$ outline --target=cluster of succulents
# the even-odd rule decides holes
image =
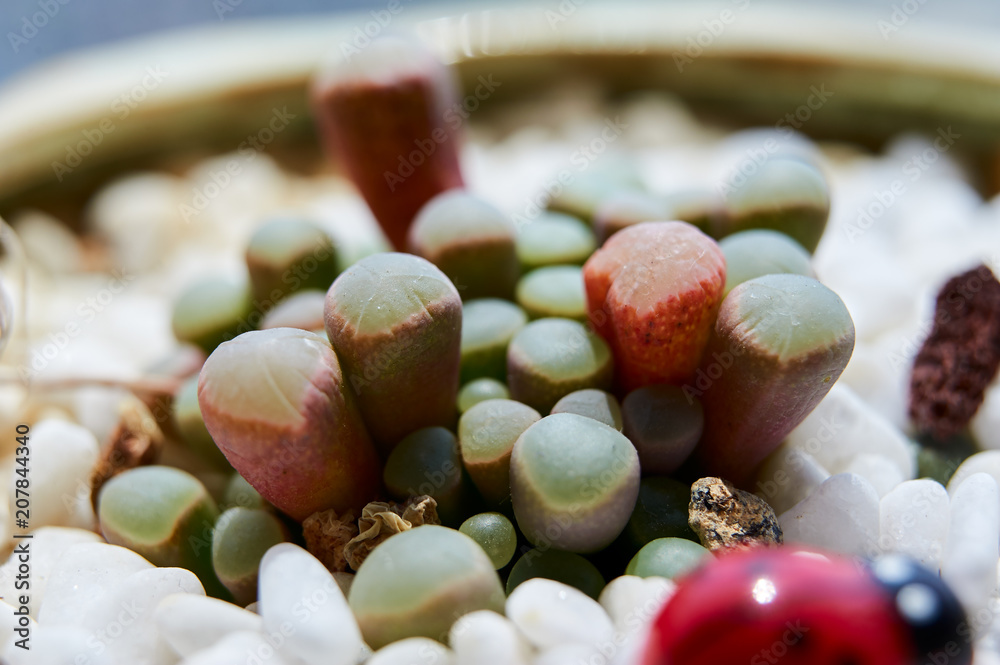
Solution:
[[[193,570],[211,595],[246,605],[256,597],[258,565],[269,548],[284,541],[302,541],[302,522],[323,513],[338,530],[319,540],[323,562],[359,532],[353,523],[371,503],[431,498],[440,522],[412,526],[399,511],[386,519],[404,524],[374,547],[343,583],[363,636],[373,649],[414,635],[444,640],[457,617],[480,609],[503,611],[505,596],[531,577],[556,579],[596,598],[608,580],[621,575],[678,578],[713,558],[716,547],[691,529],[692,481],[712,475],[746,490],[755,470],[830,391],[851,358],[856,333],[841,298],[814,278],[810,260],[829,214],[829,193],[821,169],[808,159],[777,156],[725,200],[700,191],[665,199],[648,193],[626,172],[569,187],[549,202],[549,210],[522,228],[462,184],[456,136],[439,118],[453,87],[446,70],[412,43],[394,39],[374,43],[356,62],[316,79],[314,105],[329,152],[356,184],[397,251],[369,255],[346,266],[327,233],[304,219],[268,220],[248,243],[246,282],[197,283],[175,304],[175,336],[208,354],[196,381],[185,382],[172,401],[182,438],[219,469],[232,473],[233,493],[252,499],[218,506],[197,477],[160,465],[126,471],[105,483],[98,501],[103,535],[159,564]],[[400,165],[415,141],[433,135],[437,150],[403,175]]]

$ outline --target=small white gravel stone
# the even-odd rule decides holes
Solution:
[[[844,469],[844,473],[853,473],[863,477],[870,482],[881,498],[887,494],[904,480],[902,473],[897,465],[885,455],[863,453],[854,457]]]
[[[843,472],[858,454],[880,454],[890,459],[898,466],[904,480],[912,479],[916,471],[916,459],[908,440],[891,422],[869,407],[848,387],[839,383],[834,385],[828,394],[817,407],[787,438],[788,445],[812,454],[825,469],[834,474]]]
[[[65,665],[79,663],[90,665],[113,665],[118,662],[109,651],[97,651],[91,645],[92,636],[88,630],[74,626],[40,626],[32,628],[29,650],[24,650],[11,641],[3,651],[4,661],[10,665]],[[150,661],[131,661],[144,663]]]
[[[153,619],[154,609],[164,597],[177,593],[204,594],[203,587],[192,572],[178,568],[157,568],[138,555],[118,546],[95,543],[85,543],[70,547],[54,566],[39,614],[39,625],[44,626],[68,626],[79,627],[89,632],[88,653],[95,655],[107,654],[111,662],[167,665],[177,661],[177,655],[160,635]]]
[[[454,665],[455,657],[452,651],[440,643],[425,637],[413,637],[397,641],[382,648],[375,652],[367,662],[367,665]]]
[[[47,526],[60,526],[92,528],[95,520],[90,498],[90,476],[99,454],[99,443],[90,431],[74,423],[53,419],[37,422],[31,429],[31,458],[30,463],[31,485],[45,490],[31,492],[31,524],[36,527]],[[7,484],[13,501],[17,481],[23,479],[16,471],[24,468],[15,464],[13,474]]]
[[[1000,556],[1000,491],[994,478],[984,473],[975,473],[965,479],[951,493],[950,527],[941,570],[942,577],[952,588],[970,615],[985,607],[997,589],[997,563]]]
[[[218,599],[192,594],[176,594],[165,597],[158,605],[153,615],[153,619],[162,636],[181,657],[186,657],[210,647],[231,633],[242,631],[260,631],[263,623],[260,616],[227,602]]]
[[[602,655],[594,646],[580,643],[566,643],[552,646],[541,651],[532,661],[532,665],[575,665],[591,663],[600,663],[607,662],[607,658]]]
[[[30,556],[30,592],[29,613],[36,618],[46,593],[46,588],[54,566],[68,548],[79,543],[102,543],[103,539],[94,532],[82,529],[63,527],[42,527],[32,532],[32,538],[29,542]],[[17,598],[19,594],[15,587],[18,567],[21,563],[19,554],[15,551],[0,568],[0,597],[11,599]]]
[[[950,523],[950,501],[948,493],[939,482],[929,479],[918,479],[901,483],[880,500],[880,549],[886,552],[896,552],[909,555],[931,570],[936,570],[940,568]]]
[[[802,450],[784,443],[765,459],[758,471],[754,491],[772,507],[776,514],[781,514],[806,498],[830,477],[830,473],[810,454]]]
[[[261,560],[259,579],[259,606],[265,633],[276,631],[284,633],[283,626],[291,625],[291,633],[278,650],[283,654],[300,659],[310,665],[353,665],[359,658],[363,648],[363,642],[358,625],[339,586],[329,571],[317,559],[304,549],[291,543],[282,543],[270,548]]]
[[[985,473],[989,475],[1000,485],[1000,450],[987,450],[970,456],[957,468],[948,483],[947,487],[949,494],[954,495],[956,489],[970,477],[977,473]]]
[[[660,577],[643,578],[629,575],[622,575],[609,582],[601,592],[599,602],[611,618],[618,633],[630,635],[647,626],[676,590],[676,584],[671,580]]]
[[[181,661],[181,665],[299,665],[301,661],[286,660],[275,648],[276,642],[256,631],[238,631],[227,635],[212,646],[191,655]]]
[[[983,402],[971,421],[969,426],[972,434],[980,448],[991,450],[1000,450],[1000,380],[996,380],[986,391]]]
[[[521,631],[532,645],[540,649],[545,649],[564,644],[598,645],[612,641],[614,636],[614,627],[609,616],[598,603],[577,589],[552,580],[537,578],[526,581],[518,586],[508,598],[506,604],[506,615]]]
[[[786,543],[800,543],[836,552],[855,555],[867,555],[877,550],[877,540],[879,536],[879,496],[870,483],[861,476],[846,473],[835,475],[821,485],[812,495],[778,517]]]
[[[524,665],[529,662],[531,649],[514,624],[504,616],[489,610],[480,610],[462,616],[453,625],[449,633],[449,643],[454,652],[456,665]]]

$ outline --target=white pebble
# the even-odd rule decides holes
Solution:
[[[94,516],[90,494],[90,476],[99,454],[99,443],[90,431],[74,423],[53,419],[37,422],[32,428],[30,441],[31,455],[31,484],[37,488],[44,488],[43,492],[33,492],[31,506],[31,524],[37,527],[46,526],[59,526],[93,528]],[[13,506],[17,482],[23,479],[17,470],[25,468],[15,464],[13,474],[8,483]]]
[[[985,473],[989,475],[1000,485],[1000,450],[987,450],[970,456],[957,468],[948,483],[947,487],[949,494],[954,495],[956,489],[975,473]]]
[[[903,482],[880,500],[880,548],[887,552],[896,552],[909,555],[931,570],[936,570],[940,568],[950,523],[950,502],[948,494],[944,487],[936,481],[927,478]]]
[[[225,636],[212,646],[193,654],[181,661],[181,665],[298,665],[299,661],[289,661],[276,651],[275,645],[278,640],[273,640],[255,631],[238,631]]]
[[[601,592],[599,602],[613,621],[616,631],[621,634],[632,634],[646,626],[655,616],[676,590],[676,584],[668,579],[660,577],[643,578],[630,575],[622,575],[609,582]]]
[[[816,408],[787,438],[788,444],[812,455],[831,473],[842,473],[856,455],[864,453],[879,454],[888,458],[898,466],[904,480],[912,479],[916,471],[916,461],[914,452],[907,438],[885,418],[865,404],[849,387],[837,383]]]
[[[530,648],[513,623],[502,615],[489,610],[479,610],[462,616],[453,624],[449,634],[449,643],[454,652],[456,665],[524,665],[529,661]]]
[[[106,653],[112,662],[132,662],[153,665],[165,665],[176,662],[177,655],[160,635],[153,621],[154,609],[164,597],[177,593],[205,594],[202,585],[192,572],[178,568],[157,568],[138,555],[124,548],[106,544],[86,543],[71,546],[54,566],[39,614],[39,625],[44,626],[78,626],[92,633],[87,645],[91,653]]]
[[[291,543],[282,543],[270,548],[261,560],[259,578],[259,606],[265,632],[280,631],[282,626],[290,624],[294,629],[278,650],[290,658],[298,658],[311,665],[353,665],[359,658],[364,646],[359,627],[339,586],[329,571],[317,559],[304,549]]]
[[[30,550],[30,592],[29,613],[36,618],[46,592],[46,588],[54,565],[68,548],[79,543],[98,543],[103,542],[101,537],[92,531],[81,529],[62,527],[43,527],[33,531],[31,540],[18,541],[14,546],[22,546],[26,541]],[[21,562],[19,554],[16,550],[0,568],[0,597],[14,600],[20,595],[15,588],[17,570]]]
[[[527,581],[518,586],[508,598],[506,604],[506,615],[536,648],[545,649],[558,645],[572,643],[595,645],[610,642],[614,636],[614,627],[609,616],[598,603],[577,589],[555,581],[536,577]]]
[[[89,665],[113,665],[116,661],[110,652],[97,650],[91,645],[92,636],[89,630],[76,626],[37,626],[32,629],[28,650],[18,647],[14,641],[9,642],[3,653],[5,663],[12,665],[70,665],[78,663]],[[153,662],[144,659],[143,663]]]
[[[970,422],[970,430],[980,448],[992,450],[1000,450],[1000,381],[995,381],[986,391],[983,402]]]
[[[93,613],[107,592],[133,573],[153,569],[153,565],[136,553],[124,547],[102,543],[83,543],[69,547],[52,566],[44,598],[39,610],[38,619],[40,623],[57,624],[73,624],[80,617]]]
[[[855,555],[865,555],[877,550],[877,541],[879,534],[879,496],[869,482],[860,476],[846,473],[835,475],[825,482],[809,497],[778,517],[785,541],[809,545],[836,552]]]
[[[532,665],[575,665],[607,662],[606,658],[592,645],[580,643],[566,643],[555,645],[545,649],[538,654],[532,662]]]
[[[231,633],[242,631],[259,631],[263,625],[261,617],[230,603],[218,599],[192,594],[176,594],[165,597],[156,608],[153,619],[162,636],[181,657],[186,657],[210,647]]]
[[[438,642],[425,637],[413,637],[397,641],[386,646],[375,652],[367,662],[367,665],[451,665],[455,662],[454,655],[448,648]]]
[[[997,563],[1000,556],[1000,491],[994,478],[984,473],[976,473],[968,477],[951,492],[951,518],[949,532],[941,570],[942,577],[952,588],[970,615],[985,606],[997,590]]]
[[[863,477],[870,482],[881,498],[887,494],[904,480],[899,467],[891,460],[883,455],[863,453],[854,457],[844,469],[844,473],[853,473]]]
[[[810,454],[802,450],[783,443],[765,459],[757,473],[757,481],[754,487],[756,494],[762,498],[779,514],[791,508],[806,498],[830,477],[830,473]]]

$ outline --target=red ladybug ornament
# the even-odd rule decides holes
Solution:
[[[680,580],[677,591],[655,620],[640,665],[882,665],[923,665],[927,663],[970,665],[972,654],[965,616],[956,598],[939,577],[909,559],[892,554],[865,566],[833,556],[828,558],[786,548],[757,548],[726,553]]]

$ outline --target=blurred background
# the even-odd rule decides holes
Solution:
[[[130,0],[5,0],[0,11],[0,24],[3,28],[5,54],[0,60],[0,82],[35,63],[57,54],[101,43],[134,38],[154,32],[190,26],[209,26],[231,21],[280,16],[298,16],[320,13],[384,8],[387,0],[174,0],[165,3],[137,2]],[[800,0],[788,4],[790,13],[803,6],[830,6],[890,16],[894,9],[908,5],[919,6],[919,11],[912,12],[907,25],[945,25],[1000,29],[1000,2],[989,0]],[[441,3],[435,0],[404,0],[403,5],[430,7],[441,5],[443,15],[466,9],[482,9],[513,4],[495,0]],[[751,0],[754,6],[780,4],[770,0]],[[535,5],[558,7],[561,0],[549,0]],[[576,4],[595,4],[601,0],[576,0]],[[679,4],[671,0],[656,4]]]

